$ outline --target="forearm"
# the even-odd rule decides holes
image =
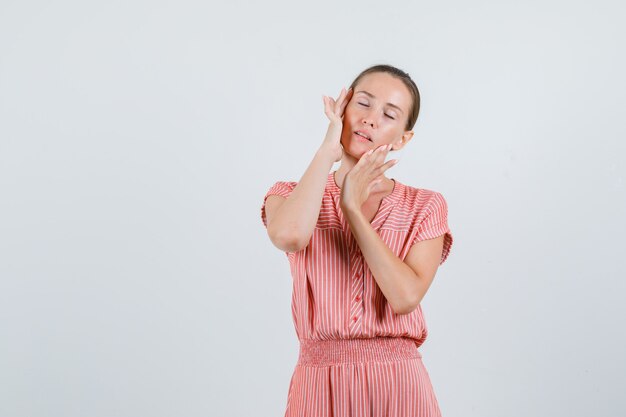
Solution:
[[[396,314],[405,314],[411,312],[423,292],[420,279],[411,268],[392,252],[364,216],[360,209],[346,209],[346,216],[353,235],[373,276],[382,292]]]
[[[283,239],[305,245],[310,239],[318,219],[321,207],[321,203],[329,172],[334,162],[325,148],[320,148],[287,199],[278,208],[271,227],[280,230]]]

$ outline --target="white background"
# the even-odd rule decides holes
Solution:
[[[321,95],[337,96],[363,68],[382,62],[400,67],[413,77],[422,94],[422,108],[413,139],[387,175],[411,186],[439,190],[447,199],[454,246],[422,303],[430,335],[421,350],[444,416],[614,416],[626,414],[626,336],[624,327],[626,201],[625,172],[625,7],[619,1],[451,2],[220,2],[182,1],[44,2],[4,0],[0,5],[0,415],[10,417],[281,416],[285,409],[289,380],[297,359],[298,344],[291,316],[291,280],[286,256],[268,240],[260,218],[261,199],[275,180],[298,181],[320,145],[327,127]]]

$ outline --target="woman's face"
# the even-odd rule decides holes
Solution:
[[[363,77],[354,88],[353,94],[344,111],[342,136],[341,143],[346,151],[358,159],[365,152],[385,144],[394,143],[392,150],[403,146],[398,143],[404,134],[406,143],[411,137],[414,132],[404,130],[408,119],[411,102],[411,93],[402,81],[386,73],[372,73]],[[355,132],[359,130],[368,136],[370,140],[359,136]]]

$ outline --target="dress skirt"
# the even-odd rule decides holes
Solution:
[[[285,417],[440,417],[441,413],[428,373],[422,362],[422,356],[413,339],[401,337],[375,337],[369,338],[319,340],[301,340],[298,360],[290,382]]]

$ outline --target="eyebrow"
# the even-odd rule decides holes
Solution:
[[[395,108],[401,112],[402,113],[404,113],[402,109],[398,106],[392,103],[389,102],[385,104],[387,105],[394,108]],[[372,98],[376,98],[375,96],[367,91],[363,90],[360,90],[355,93],[363,93]]]

